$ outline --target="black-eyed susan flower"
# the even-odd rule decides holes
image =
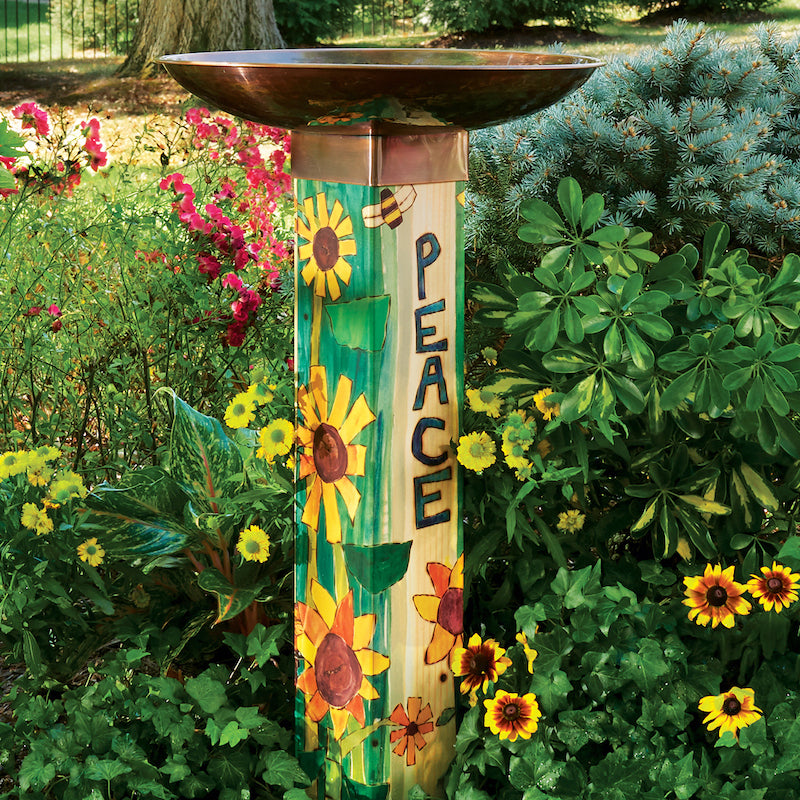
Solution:
[[[527,663],[527,669],[529,673],[533,674],[533,663],[538,656],[538,651],[530,647],[525,632],[520,632],[516,634],[516,640],[522,645]]]
[[[245,392],[239,392],[231,401],[225,410],[224,417],[225,422],[228,427],[236,429],[247,427],[253,420],[255,416],[255,401],[252,396]]]
[[[742,597],[745,587],[733,580],[734,566],[723,570],[719,564],[714,566],[707,564],[703,576],[683,578],[686,598],[681,602],[689,607],[688,618],[705,627],[710,620],[713,629],[721,623],[724,627],[733,628],[735,615],[748,615],[752,605]]]
[[[263,458],[272,463],[275,457],[285,455],[291,450],[294,438],[294,426],[286,419],[276,419],[260,430],[259,437],[260,446],[256,453],[256,457]]]
[[[85,541],[77,546],[78,557],[83,561],[94,567],[99,566],[102,562],[105,555],[105,551],[98,543],[98,539],[93,537]]]
[[[21,524],[25,527],[36,532],[37,535],[49,533],[53,531],[53,522],[49,517],[45,508],[40,508],[33,503],[27,502],[23,504],[21,512]]]
[[[366,446],[353,443],[353,439],[375,418],[363,393],[350,405],[353,384],[349,378],[340,375],[333,401],[329,407],[327,377],[325,367],[311,366],[309,386],[300,386],[296,402],[305,423],[297,429],[297,439],[302,449],[299,466],[299,480],[307,479],[306,499],[301,521],[314,530],[318,530],[320,511],[324,511],[326,539],[332,543],[340,542],[342,537],[337,494],[342,497],[349,517],[352,523],[361,495],[349,477],[365,475]]]
[[[236,550],[241,554],[244,559],[250,561],[265,562],[269,556],[270,545],[270,541],[269,537],[263,529],[255,525],[251,525],[240,533],[238,539],[236,546]]]
[[[800,581],[800,574],[792,573],[789,568],[773,562],[772,567],[761,567],[762,576],[752,575],[747,584],[747,590],[768,612],[774,608],[777,613],[798,599],[798,581]]]
[[[456,647],[452,650],[450,660],[451,670],[455,676],[462,678],[460,689],[461,693],[466,694],[479,688],[485,692],[490,682],[495,683],[499,676],[504,673],[511,664],[511,659],[505,656],[505,649],[501,648],[496,641],[490,638],[483,641],[478,633],[471,636],[466,647]]]
[[[548,400],[549,396],[555,393],[551,388],[545,388],[537,392],[533,397],[533,403],[545,421],[549,421],[560,415],[560,406],[557,402]]]
[[[429,703],[422,707],[421,697],[409,697],[406,710],[401,703],[397,704],[389,718],[391,722],[401,727],[390,734],[390,743],[395,745],[393,752],[399,756],[406,755],[406,766],[413,766],[416,762],[416,751],[423,749],[426,745],[425,735],[431,733],[434,729],[433,714]]]
[[[535,693],[528,693],[521,696],[503,691],[498,691],[494,698],[485,700],[484,704],[487,710],[484,719],[484,724],[493,734],[498,735],[500,739],[507,739],[512,742],[519,738],[528,739],[537,729],[541,714]]]
[[[373,636],[376,624],[376,614],[354,615],[353,590],[349,591],[338,603],[316,580],[311,580],[311,606],[297,601],[295,609],[295,648],[308,664],[297,680],[297,688],[307,696],[306,714],[311,721],[318,722],[329,712],[335,738],[340,740],[351,716],[363,728],[366,720],[363,700],[376,700],[380,695],[367,678],[385,672],[391,663],[388,657],[368,648]]]
[[[480,474],[487,468],[496,462],[496,446],[494,441],[487,432],[473,432],[460,437],[457,452],[457,459],[463,466]]]
[[[435,594],[431,595],[425,594],[413,595],[413,601],[418,612],[424,620],[434,623],[433,635],[425,653],[425,664],[433,664],[447,658],[455,647],[461,647],[463,642],[463,570],[464,558],[462,553],[452,568],[438,562],[429,562],[426,568],[433,585]]]
[[[700,711],[707,712],[707,716],[702,720],[709,730],[719,729],[720,737],[728,730],[738,738],[739,730],[750,725],[758,720],[762,714],[761,710],[754,705],[754,691],[749,688],[732,687],[729,691],[715,696],[706,696],[699,701],[698,707]]]
[[[331,300],[337,300],[341,295],[340,281],[345,285],[349,285],[352,268],[346,257],[355,255],[357,250],[351,218],[344,215],[344,209],[339,200],[335,200],[333,206],[329,211],[325,192],[316,194],[316,213],[314,212],[315,198],[309,197],[303,201],[302,210],[305,220],[297,214],[297,231],[299,239],[304,241],[298,247],[298,259],[306,262],[300,273],[307,286],[313,285],[314,295],[324,297],[327,293]]]
[[[566,511],[559,513],[556,525],[557,529],[563,532],[572,533],[579,531],[583,528],[585,520],[585,515],[576,509],[570,509]]]
[[[499,418],[502,406],[502,398],[490,390],[485,388],[481,389],[468,389],[466,392],[467,399],[470,407],[473,411],[485,413],[492,418]]]

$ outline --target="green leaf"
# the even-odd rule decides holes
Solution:
[[[208,715],[214,715],[221,707],[227,703],[227,697],[224,685],[219,681],[212,678],[205,672],[198,676],[187,680],[184,687],[186,691],[196,702],[201,709]]]
[[[84,768],[85,776],[91,780],[100,780],[108,782],[119,776],[133,771],[131,766],[118,759],[100,759],[94,755],[89,755],[86,759]]]
[[[707,229],[703,239],[703,266],[706,273],[710,268],[714,268],[721,261],[730,240],[730,232],[728,226],[721,222],[716,222]]]
[[[98,537],[100,543],[108,554],[120,557],[128,557],[169,555],[178,552],[184,548],[191,537],[190,533],[175,520],[154,518],[141,519],[131,518],[124,514],[106,510],[90,512],[81,522],[81,531],[83,535],[93,534]]]
[[[243,587],[233,585],[216,568],[206,568],[198,575],[197,582],[200,588],[216,596],[218,605],[218,612],[214,624],[218,624],[223,621],[234,617],[246,609],[257,597],[262,587],[260,585]]]
[[[604,209],[604,198],[598,193],[592,193],[584,202],[581,210],[580,219],[580,226],[583,230],[587,230],[597,224],[602,216]]]
[[[675,408],[679,405],[684,402],[693,389],[698,370],[696,368],[679,376],[669,384],[662,394],[660,399],[661,407],[666,410],[670,410]]]
[[[280,786],[286,789],[293,789],[295,785],[306,786],[310,785],[310,781],[294,756],[283,750],[276,750],[266,754],[264,761],[264,770],[261,777],[267,784]]]
[[[18,777],[20,787],[26,794],[29,789],[42,790],[55,778],[55,764],[49,760],[45,763],[42,753],[37,750],[26,755],[19,769]]]
[[[595,392],[595,377],[593,374],[586,377],[568,392],[561,402],[561,415],[564,421],[571,422],[583,417],[588,411],[592,404]]]
[[[557,188],[557,198],[567,221],[576,229],[579,225],[583,203],[582,191],[580,185],[576,179],[571,177],[561,178]]]
[[[390,295],[362,298],[342,303],[330,303],[323,306],[330,320],[334,337],[339,344],[353,349],[376,352],[382,350],[384,346],[390,309]]]
[[[547,370],[558,373],[573,373],[580,372],[592,367],[593,363],[587,360],[579,352],[568,350],[561,350],[555,350],[545,353],[542,358],[543,365]]]
[[[567,696],[573,687],[568,679],[566,673],[557,668],[548,675],[535,671],[530,684],[531,691],[535,693],[544,713],[551,716],[560,708],[565,707],[568,703]]]
[[[408,568],[412,540],[407,542],[372,545],[362,545],[344,544],[343,549],[347,568],[362,587],[372,594],[380,594],[403,578]]]
[[[174,420],[170,442],[170,471],[173,477],[188,494],[204,500],[213,510],[217,510],[216,500],[222,495],[224,485],[233,476],[243,473],[243,462],[239,449],[233,440],[228,437],[219,421],[199,413],[174,394]]]
[[[151,466],[126,472],[117,484],[113,485],[105,482],[95,487],[85,498],[86,505],[93,510],[110,512],[135,519],[141,519],[177,515],[188,498],[180,487],[167,472],[159,467]]]

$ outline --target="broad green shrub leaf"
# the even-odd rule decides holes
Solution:
[[[223,494],[223,486],[243,470],[243,461],[237,445],[228,437],[219,421],[198,412],[174,394],[174,420],[170,442],[170,474],[190,496],[203,499],[213,510],[217,510],[216,500]]]
[[[183,490],[168,473],[159,467],[151,466],[125,473],[117,484],[102,483],[93,489],[85,499],[86,506],[94,510],[111,512],[132,518],[139,519],[169,515],[177,515],[188,498]]]
[[[297,784],[308,787],[310,781],[296,759],[286,751],[276,750],[267,754],[264,760],[264,770],[261,776],[265,783],[272,785],[277,785],[290,790]]]
[[[217,569],[207,568],[198,575],[197,582],[201,589],[215,595],[217,599],[218,611],[214,624],[218,624],[223,621],[234,617],[246,609],[256,598],[261,590],[262,585],[250,586],[234,586]]]

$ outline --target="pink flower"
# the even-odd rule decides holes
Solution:
[[[50,128],[49,119],[46,111],[42,109],[32,102],[28,102],[19,105],[12,109],[12,113],[15,118],[21,119],[23,128],[35,128],[36,132],[41,136],[47,136],[50,132]]]
[[[240,278],[234,273],[227,273],[223,279],[222,282],[223,287],[227,288],[231,288],[238,291],[242,290],[243,284]]]
[[[198,255],[199,271],[203,274],[207,275],[209,282],[218,277],[221,269],[221,263],[213,256],[206,253],[202,253]]]
[[[108,162],[108,154],[104,150],[98,138],[91,137],[86,140],[84,145],[84,149],[90,156],[89,166],[93,171],[97,172],[100,167],[105,166]]]
[[[60,318],[56,318],[51,325],[51,330],[54,332],[58,332],[63,327],[63,323]]]
[[[60,317],[62,313],[59,307],[54,303],[47,308],[47,312],[54,317]]]
[[[87,137],[87,139],[99,139],[100,129],[100,124],[98,119],[93,117],[87,122],[81,122],[81,131],[83,136]]]
[[[25,311],[25,316],[39,316],[41,312],[41,307],[35,306],[31,306],[26,313]]]

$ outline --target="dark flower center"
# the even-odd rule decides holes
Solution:
[[[469,669],[472,674],[481,675],[487,675],[492,665],[493,660],[489,654],[483,650],[473,654],[469,662]]]
[[[312,252],[320,270],[325,271],[331,270],[337,262],[339,257],[339,240],[332,228],[325,227],[318,230],[314,236],[312,246]]]
[[[741,703],[734,697],[729,697],[723,702],[722,711],[729,716],[735,716],[741,711]]]
[[[437,615],[437,622],[446,630],[455,636],[460,635],[463,631],[463,591],[459,588],[449,588],[444,594],[441,599]]]
[[[770,593],[777,593],[783,590],[783,581],[778,577],[770,577],[766,582],[766,587]]]
[[[406,736],[412,737],[416,735],[419,729],[417,723],[412,721],[408,725],[406,728]]]
[[[517,720],[521,714],[521,710],[518,704],[510,702],[503,706],[502,713],[505,720],[512,721]]]
[[[707,590],[706,598],[709,605],[716,607],[724,606],[728,598],[728,593],[724,588],[718,585],[713,585]]]
[[[324,700],[334,707],[343,708],[352,700],[361,686],[363,675],[359,662],[354,652],[341,637],[333,633],[328,633],[318,647],[314,666],[317,687]]]
[[[314,463],[318,474],[325,483],[332,483],[338,480],[345,474],[347,466],[347,452],[346,447],[337,429],[326,423],[321,423],[315,430],[312,449]]]

